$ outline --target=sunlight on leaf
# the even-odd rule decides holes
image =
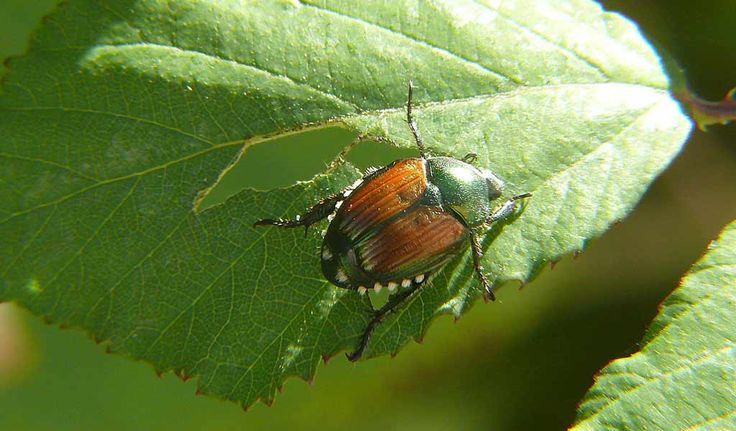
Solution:
[[[479,162],[507,181],[509,193],[531,190],[535,194],[516,221],[494,228],[484,240],[486,269],[495,283],[533,278],[544,263],[579,249],[631,210],[651,182],[678,153],[691,127],[668,93],[668,83],[654,52],[631,23],[587,0],[523,1],[501,3],[474,1],[339,2],[163,0],[70,0],[51,15],[35,37],[28,55],[12,60],[0,102],[0,174],[1,299],[15,301],[54,322],[84,328],[114,351],[148,361],[158,370],[196,377],[201,392],[251,405],[257,398],[270,401],[288,376],[312,379],[319,360],[354,346],[371,313],[368,299],[329,285],[318,270],[319,226],[304,239],[303,233],[251,227],[258,218],[296,215],[320,198],[351,183],[361,174],[348,163],[335,165],[311,181],[269,191],[244,190],[220,204],[196,214],[194,204],[235,159],[247,156],[253,144],[308,128],[341,127],[413,148],[404,118],[407,80],[415,81],[418,122],[432,153],[458,156],[477,151]],[[365,357],[396,352],[411,339],[421,336],[438,313],[462,314],[480,293],[466,254],[452,261],[412,302],[380,326]]]

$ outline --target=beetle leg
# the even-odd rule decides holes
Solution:
[[[408,87],[407,114],[407,121],[414,137],[417,145],[419,149],[420,156],[425,160],[428,156],[425,146],[422,139],[412,112],[412,106],[413,84],[411,80],[409,80]]]
[[[303,215],[297,215],[295,219],[262,219],[255,222],[253,226],[270,225],[288,228],[292,228],[304,226],[306,235],[309,226],[327,217],[335,211],[337,205],[345,196],[341,193],[323,199],[313,206]]]
[[[481,261],[483,253],[480,241],[478,236],[475,232],[471,232],[471,245],[473,257],[474,268],[480,280],[484,290],[484,294],[485,298],[495,301],[495,295],[493,291],[493,287],[485,274],[481,265]]]
[[[493,291],[493,286],[491,285],[483,271],[481,263],[483,252],[478,235],[474,232],[471,232],[471,245],[474,261],[474,268],[483,286],[485,294],[484,295],[486,299],[495,300],[495,295]],[[490,215],[486,222],[488,224],[505,219],[515,211],[517,201],[524,198],[531,197],[532,193],[523,193],[512,197],[504,203]]]
[[[360,344],[355,351],[346,355],[349,361],[354,362],[361,358],[369,342],[373,332],[377,326],[381,323],[384,317],[395,310],[398,306],[408,299],[412,294],[416,292],[421,285],[419,281],[415,283],[412,283],[412,286],[392,296],[386,304],[382,308],[375,312],[373,317],[364,331]]]
[[[516,209],[516,201],[525,198],[530,197],[533,195],[527,192],[527,193],[520,194],[512,197],[504,203],[490,215],[486,222],[488,224],[490,224],[504,219],[511,215]]]
[[[461,160],[466,163],[472,164],[476,161],[478,156],[477,153],[473,152],[469,152],[471,153],[466,154]]]

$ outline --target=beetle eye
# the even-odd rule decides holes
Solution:
[[[486,169],[482,169],[482,173],[486,180],[488,186],[489,194],[489,199],[494,200],[500,197],[503,191],[504,187],[503,181],[490,171]]]

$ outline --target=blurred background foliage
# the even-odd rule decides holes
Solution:
[[[291,379],[272,407],[257,404],[246,414],[236,405],[195,395],[195,382],[183,383],[172,374],[157,378],[150,365],[108,354],[81,332],[49,326],[24,311],[7,304],[0,306],[0,430],[182,430],[277,429],[490,430],[563,430],[573,420],[577,402],[591,384],[594,373],[611,359],[632,353],[659,304],[724,225],[736,217],[736,127],[713,127],[709,133],[695,131],[680,157],[654,184],[636,210],[576,258],[568,257],[520,291],[518,284],[504,286],[496,303],[478,304],[456,324],[449,316],[436,320],[422,345],[410,344],[399,356],[352,364],[340,356],[319,368],[315,385]],[[736,36],[733,32],[736,4],[733,0],[686,1],[682,0],[652,0],[645,2],[603,1],[605,9],[620,11],[638,23],[647,36],[683,64],[693,91],[710,100],[720,99],[736,82]],[[264,189],[286,185],[319,171],[352,138],[349,132],[333,129],[296,136],[256,147],[209,201],[211,205],[246,186]],[[54,0],[3,0],[0,4],[0,59],[25,51],[30,33],[54,6]],[[361,167],[389,161],[404,153],[379,144],[365,144],[350,156]]]

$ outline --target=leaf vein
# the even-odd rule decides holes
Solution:
[[[70,265],[77,259],[91,242],[95,239],[102,229],[112,218],[117,212],[129,199],[139,184],[140,178],[138,177],[124,197],[110,212],[96,228],[92,233],[85,241],[82,245],[66,263],[51,277],[47,283],[50,287],[56,280],[66,269]],[[56,308],[60,302],[63,295],[60,295],[49,314],[54,316]],[[62,292],[66,292],[70,289],[66,289]]]
[[[539,32],[528,26],[516,20],[511,16],[504,13],[498,8],[494,8],[487,4],[486,4],[479,0],[470,0],[474,3],[483,8],[497,15],[511,24],[521,29],[543,41],[555,47],[559,50],[577,59],[596,71],[607,79],[611,79],[610,75],[604,70],[602,66],[594,62],[594,61],[583,54],[571,48],[556,42],[543,33]]]
[[[321,89],[308,83],[307,81],[299,80],[283,73],[265,68],[261,65],[249,64],[217,55],[196,50],[189,48],[183,48],[175,46],[159,44],[151,42],[146,41],[126,44],[119,44],[97,45],[100,47],[106,47],[114,49],[133,49],[137,48],[148,49],[157,49],[170,50],[187,54],[199,55],[204,57],[238,66],[244,68],[257,71],[265,74],[273,78],[280,79],[294,86],[305,88],[315,92],[329,99],[340,103],[349,107],[353,110],[359,111],[361,110],[359,106],[333,93]]]
[[[109,116],[146,124],[151,125],[175,132],[184,136],[186,136],[214,147],[216,144],[205,138],[178,128],[149,119],[115,112],[73,107],[57,106],[35,106],[31,107],[4,107],[0,108],[1,111],[20,112],[55,111],[68,112],[86,114]]]
[[[299,0],[299,3],[306,7],[312,8],[328,14],[336,15],[349,20],[360,23],[365,26],[376,28],[403,38],[428,48],[442,56],[448,56],[476,68],[493,76],[498,79],[511,81],[519,85],[525,84],[520,79],[489,68],[475,61],[469,59],[445,48],[433,44],[417,37],[365,19],[351,15],[322,6],[307,3],[303,0]]]
[[[38,237],[45,229],[49,222],[55,214],[58,207],[54,206],[47,217],[42,224],[36,231],[30,239],[26,242],[21,250],[15,255],[13,259],[8,265],[3,272],[1,277],[5,277],[7,274],[15,265],[27,250],[35,241]]]
[[[81,320],[86,320],[86,318],[94,312],[99,305],[107,296],[112,294],[117,287],[134,271],[150,258],[164,245],[169,241],[187,219],[189,215],[187,214],[162,240],[125,273],[107,290],[89,310],[85,315],[85,317]]]
[[[736,345],[729,343],[729,344],[717,350],[708,352],[704,354],[696,360],[686,360],[678,367],[664,372],[654,377],[642,377],[646,380],[640,384],[630,387],[623,391],[614,398],[610,398],[606,397],[607,402],[600,406],[596,412],[586,418],[583,422],[591,421],[595,418],[600,416],[612,406],[620,402],[626,397],[630,396],[634,393],[658,381],[669,380],[676,375],[693,369],[704,364],[716,362],[718,356],[725,352],[736,351]]]
[[[715,422],[721,421],[733,416],[736,416],[736,409],[732,409],[734,410],[727,411],[719,415],[709,418],[708,418],[696,423],[685,429],[682,431],[693,431],[701,429],[708,425],[712,424]]]
[[[12,154],[3,152],[0,152],[0,157],[10,159],[14,159],[43,164],[47,164],[67,171],[75,175],[88,180],[95,181],[100,181],[100,179],[95,177],[90,176],[74,169],[66,165],[52,161],[33,157],[29,157],[16,154]]]
[[[121,176],[103,180],[99,182],[67,194],[56,199],[30,208],[13,213],[0,221],[0,225],[18,216],[22,215],[53,205],[59,204],[78,195],[101,186],[107,185],[137,177],[141,177],[149,174],[169,167],[176,164],[193,159],[219,149],[236,145],[248,144],[243,141],[233,141],[214,146],[159,165],[155,166],[139,171]]]

